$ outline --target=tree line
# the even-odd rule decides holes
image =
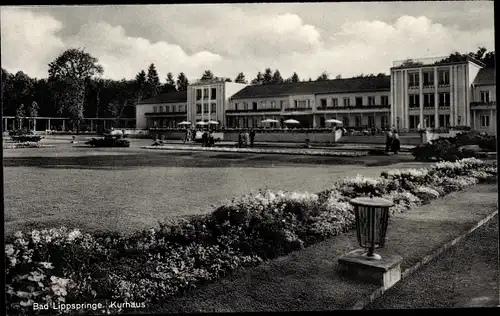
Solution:
[[[53,62],[49,63],[48,77],[40,79],[30,77],[21,71],[14,74],[8,72],[2,68],[1,76],[2,104],[3,115],[20,117],[29,116],[70,117],[76,125],[85,117],[131,118],[135,117],[135,103],[155,96],[159,94],[180,91],[186,91],[189,84],[187,76],[182,72],[176,75],[168,71],[163,84],[154,64],[150,64],[147,70],[142,70],[131,80],[119,80],[103,79],[104,68],[98,63],[98,59],[94,57],[80,48],[74,48],[63,51]],[[288,78],[284,79],[279,70],[273,70],[266,68],[263,72],[259,71],[254,79],[250,80],[250,84],[273,84],[307,82],[313,82],[312,78],[303,79],[295,72]],[[480,46],[478,51],[465,54],[454,52],[440,62],[461,61],[470,56],[486,64],[486,67],[495,67],[495,51],[487,52],[486,48]],[[205,70],[199,79],[203,80],[219,78],[210,70]],[[245,73],[241,72],[235,77],[234,82],[248,84]],[[331,80],[329,74],[325,71],[313,81]],[[361,74],[354,77],[374,77],[387,76],[383,73],[376,74]],[[337,75],[334,79],[342,79],[341,75]],[[229,83],[234,81],[226,78]]]

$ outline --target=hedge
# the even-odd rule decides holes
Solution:
[[[120,308],[108,307],[111,300],[136,304],[160,302],[208,282],[212,282],[240,268],[255,266],[266,260],[272,259],[340,234],[353,228],[355,219],[349,200],[354,197],[372,195],[392,199],[396,204],[391,209],[391,214],[402,212],[454,191],[460,190],[480,182],[495,179],[497,174],[496,164],[489,164],[477,159],[464,159],[453,163],[449,162],[438,163],[428,168],[387,171],[376,179],[359,176],[355,178],[339,180],[329,189],[316,194],[307,193],[263,191],[224,202],[207,215],[193,216],[171,224],[161,223],[158,228],[142,231],[130,236],[123,236],[117,233],[89,234],[63,228],[26,232],[19,231],[6,238],[5,252],[7,257],[6,274],[7,309],[9,315],[33,315],[32,303],[69,304],[88,302],[103,303],[106,312],[120,312]]]

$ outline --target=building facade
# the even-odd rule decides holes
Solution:
[[[336,119],[342,121],[345,127],[389,127],[390,99],[390,80],[388,76],[380,76],[378,77],[368,77],[330,80],[310,82],[249,86],[232,96],[226,113],[228,127],[256,127],[267,126],[262,121],[266,119],[274,119],[281,123],[272,125],[281,125],[285,121],[290,118],[300,122],[300,126],[313,128],[326,127],[325,121],[329,119]]]
[[[473,91],[472,86],[475,79],[484,64],[472,58],[457,62],[442,62],[443,58],[433,58],[400,62],[396,62],[391,70],[391,94],[393,102],[391,109],[391,124],[400,129],[416,130],[420,128],[445,128],[457,126],[471,126],[473,120],[472,118],[470,106],[473,101]]]
[[[273,127],[283,126],[284,120],[293,119],[300,123],[296,126],[314,128],[329,126],[324,122],[329,119],[338,119],[346,127],[382,128],[393,127],[403,130],[415,131],[421,128],[447,128],[457,126],[469,126],[476,130],[496,134],[496,78],[495,69],[484,68],[484,64],[470,57],[458,62],[447,62],[444,57],[430,59],[408,60],[394,63],[390,76],[365,77],[306,82],[260,85],[251,85],[228,82],[224,79],[200,80],[188,86],[187,91],[163,94],[138,103],[136,113],[136,124],[138,129],[169,127],[176,127],[179,122],[187,120],[194,123],[201,121],[217,121],[219,126],[247,128],[268,126]],[[276,119],[277,123],[261,123],[267,119]]]
[[[236,93],[247,86],[246,84],[227,82],[223,79],[214,79],[212,80],[200,80],[188,86],[187,93],[187,117],[190,122],[197,122],[202,121],[206,122],[210,121],[214,121],[218,122],[220,126],[226,126],[226,112],[230,96]]]
[[[187,119],[187,97],[186,92],[173,92],[171,93],[161,94],[149,99],[144,100],[136,104],[136,128],[140,129],[176,127],[177,124]]]
[[[470,105],[472,121],[471,127],[475,130],[491,134],[496,133],[496,89],[496,79],[495,81],[496,74],[494,68],[485,68],[480,70],[473,83],[472,90],[472,102]]]

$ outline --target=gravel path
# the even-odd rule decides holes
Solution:
[[[402,309],[472,307],[493,307],[499,305],[499,280],[498,276],[499,264],[498,233],[499,235],[498,216],[495,217],[446,252],[439,258],[431,262],[425,267],[397,284],[385,293],[382,297],[371,304],[365,309]]]

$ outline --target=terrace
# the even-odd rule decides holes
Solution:
[[[415,68],[429,66],[458,64],[470,61],[482,66],[484,66],[484,64],[476,59],[470,56],[452,55],[447,56],[428,58],[408,59],[396,61],[393,62],[393,68]]]

